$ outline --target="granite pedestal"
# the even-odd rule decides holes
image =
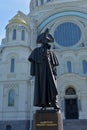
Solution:
[[[36,113],[34,115],[34,117],[33,122],[34,120],[33,125],[33,130],[63,130],[63,122],[60,110],[59,111],[53,110],[40,110],[36,111]]]

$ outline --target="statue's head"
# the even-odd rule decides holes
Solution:
[[[38,35],[37,39],[37,43],[41,44],[40,43],[42,44],[55,42],[54,41],[54,40],[53,36],[49,33],[49,29],[47,28],[44,33],[42,33],[39,35]]]

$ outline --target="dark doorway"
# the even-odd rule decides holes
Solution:
[[[65,99],[65,118],[68,119],[78,119],[78,111],[77,98],[73,99]]]
[[[7,125],[6,128],[6,130],[12,130],[11,125]]]

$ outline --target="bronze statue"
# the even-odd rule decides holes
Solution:
[[[56,97],[58,93],[57,91],[56,80],[57,73],[56,70],[56,66],[60,65],[59,64],[58,60],[56,56],[53,51],[50,50],[51,46],[49,43],[54,42],[54,38],[52,36],[49,32],[49,31],[48,27],[45,32],[40,34],[37,38],[37,43],[42,45],[40,46],[42,47],[38,47],[34,49],[28,59],[31,63],[31,75],[34,76],[35,76],[35,81],[34,98],[34,106],[42,107],[42,109],[45,109],[47,107],[55,107],[53,108],[59,110],[59,108],[56,104]]]

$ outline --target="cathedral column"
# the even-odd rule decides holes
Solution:
[[[34,77],[31,77],[30,80],[30,130],[32,130],[32,126],[33,114],[33,101],[34,89]]]
[[[84,32],[85,36],[84,35],[85,38],[85,43],[87,47],[87,26],[85,29],[85,34]]]
[[[36,45],[36,43],[37,31],[34,27],[31,31],[31,48],[33,49]]]
[[[38,5],[41,5],[40,0],[38,0]]]
[[[79,119],[81,119],[81,113],[82,109],[81,102],[81,95],[80,91],[77,92],[78,98],[78,109],[79,115]]]
[[[62,116],[64,120],[65,118],[64,108],[65,109],[64,103],[65,103],[64,99],[64,95],[63,91],[60,91],[60,96],[58,100],[60,108],[62,112]]]

